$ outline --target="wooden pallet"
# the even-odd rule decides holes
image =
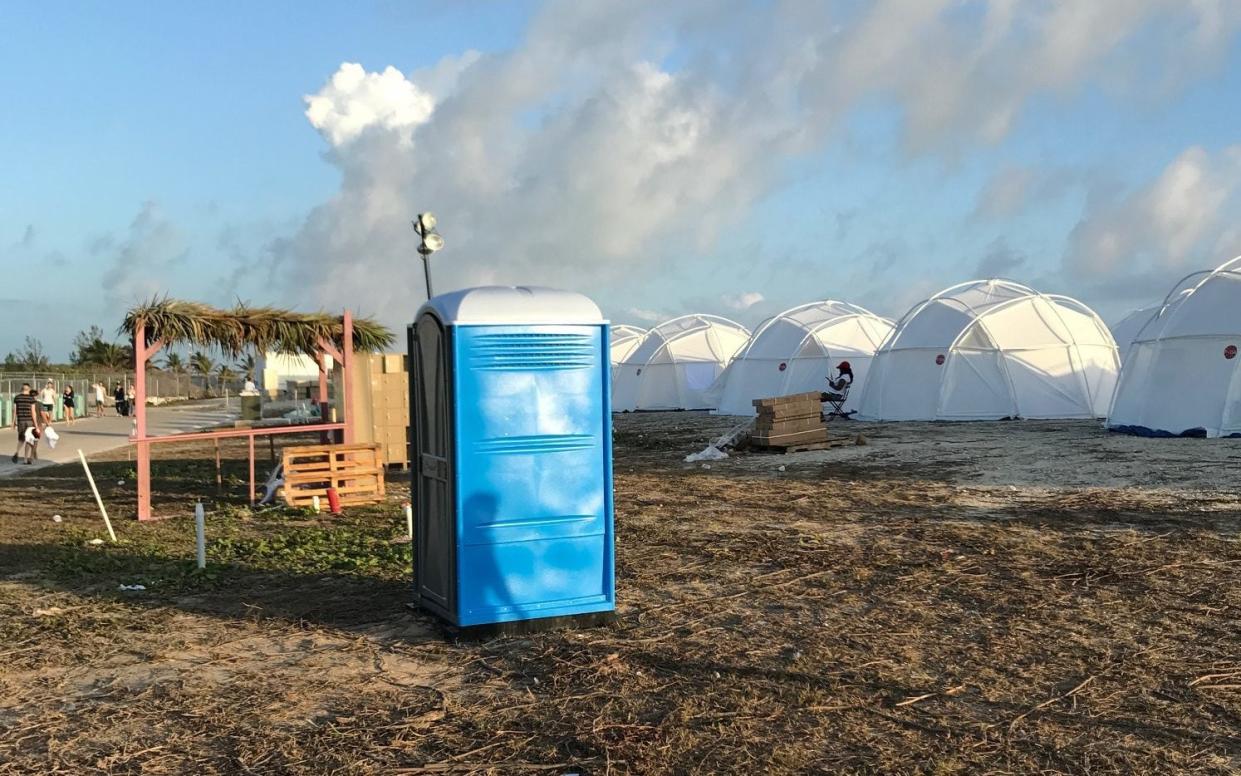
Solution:
[[[376,503],[385,497],[385,468],[381,449],[378,444],[302,446],[286,448],[283,453],[283,485],[280,493],[288,505],[298,507],[311,506],[316,495],[322,504],[327,505],[327,488],[334,488],[342,506]]]
[[[848,439],[826,439],[820,442],[802,443],[798,444],[758,446],[753,447],[754,451],[780,454],[794,453],[821,450],[850,444]]]

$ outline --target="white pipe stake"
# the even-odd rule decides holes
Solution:
[[[196,504],[195,511],[196,546],[197,552],[197,567],[200,569],[206,569],[205,520],[205,515],[203,506],[201,502]]]
[[[313,510],[316,514],[320,514],[321,508],[320,498],[317,494],[312,497],[312,504]]]
[[[78,449],[78,454],[83,466],[95,499],[104,521],[108,532],[112,542],[115,543],[117,539],[93,477],[85,457],[81,449]]]
[[[410,540],[412,541],[414,537],[413,524],[413,517],[412,504],[405,504],[404,508],[407,525],[407,530]]]

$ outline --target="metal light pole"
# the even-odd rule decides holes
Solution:
[[[426,212],[418,215],[417,219],[411,222],[414,230],[421,238],[421,242],[417,250],[421,255],[424,266],[424,275],[428,300],[432,298],[433,294],[429,264],[430,255],[444,247],[443,238],[435,231],[436,219],[433,213]]]

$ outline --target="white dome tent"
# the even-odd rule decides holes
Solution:
[[[1176,285],[1159,310],[1135,337],[1117,386],[1108,427],[1113,430],[1151,436],[1177,436],[1216,437],[1241,436],[1241,360],[1237,356],[1241,341],[1241,256],[1211,271],[1192,274]]]
[[[861,403],[860,416],[879,420],[977,420],[1011,418],[1105,418],[1120,365],[1115,342],[1102,320],[1085,304],[1064,296],[1042,294],[1015,282],[991,279],[968,282],[947,289],[910,309],[875,356]]]
[[[858,306],[834,300],[826,300],[806,304],[787,310],[761,324],[747,343],[720,377],[716,389],[719,394],[717,414],[749,416],[754,414],[753,399],[828,389],[825,380],[841,360],[848,360],[855,375],[846,409],[855,409],[863,390],[870,362],[876,350],[893,329],[893,323]]]
[[[617,324],[610,327],[610,358],[613,375],[617,366],[622,363],[638,344],[644,335],[644,330],[625,324]]]
[[[613,410],[618,411],[647,410],[710,409],[714,406],[706,393],[734,355],[749,340],[749,331],[738,323],[713,315],[687,315],[663,323],[647,332],[628,356],[615,370],[613,382]]]
[[[1126,357],[1128,349],[1149,320],[1157,314],[1162,307],[1162,303],[1133,310],[1118,322],[1109,327],[1117,344],[1122,363]]]
[[[1182,287],[1186,282],[1199,279],[1209,272],[1200,272],[1189,276],[1182,280],[1178,290],[1173,292],[1169,301],[1162,302],[1134,310],[1128,314],[1110,328],[1119,350],[1122,366],[1127,357],[1127,353],[1139,334],[1152,319],[1168,304],[1172,304],[1190,290]]]

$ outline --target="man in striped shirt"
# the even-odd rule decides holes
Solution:
[[[14,413],[18,438],[18,444],[17,449],[12,458],[13,463],[17,463],[19,457],[24,451],[26,464],[32,464],[32,456],[37,455],[37,446],[27,444],[26,437],[27,430],[32,428],[41,433],[41,414],[38,407],[37,397],[33,393],[31,387],[28,383],[23,385],[21,393],[14,398]]]

